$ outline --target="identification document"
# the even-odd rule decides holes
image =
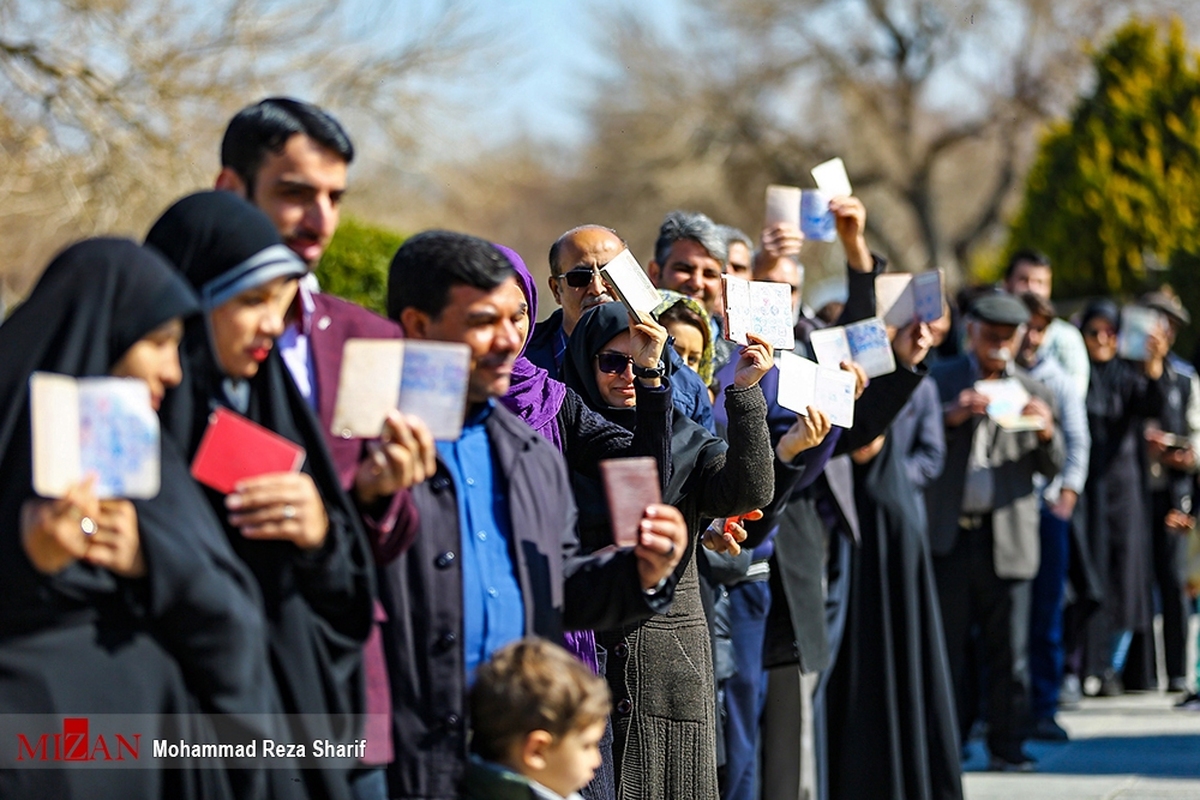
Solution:
[[[724,338],[742,344],[748,344],[747,334],[753,334],[766,341],[775,349],[792,350],[795,345],[791,292],[791,287],[785,283],[758,281],[749,281],[727,274],[723,277],[725,315],[724,322]]]
[[[806,240],[832,242],[837,240],[836,219],[829,207],[830,197],[820,190],[805,190],[802,194],[800,214],[800,226]]]
[[[940,270],[917,273],[887,273],[879,275],[875,278],[876,301],[876,314],[888,325],[901,328],[916,320],[928,323],[934,322],[942,316],[943,305],[942,292],[942,275]]]
[[[30,378],[33,487],[42,497],[57,498],[90,475],[95,475],[94,491],[98,498],[148,499],[158,495],[161,479],[161,453],[159,419],[151,404],[149,387],[139,379],[103,377],[80,378],[36,371]]]
[[[854,361],[864,368],[868,377],[873,378],[894,372],[896,368],[895,358],[882,320],[874,317],[846,326],[814,330],[810,335],[810,342],[820,365],[837,369],[842,361]]]
[[[628,249],[625,249],[599,270],[603,278],[612,288],[626,308],[641,323],[653,320],[652,313],[661,301],[661,297],[645,272]]]
[[[269,474],[299,471],[305,458],[304,448],[288,439],[226,408],[218,408],[210,415],[208,425],[201,439],[191,466],[191,474],[199,482],[224,494],[232,493],[238,482],[245,479]]]
[[[766,206],[765,225],[769,227],[779,223],[786,223],[792,225],[800,225],[802,194],[801,189],[797,187],[780,185],[769,185],[766,190]]]
[[[349,339],[345,343],[331,432],[342,437],[376,438],[381,435],[387,415],[394,409],[420,417],[436,440],[453,441],[460,437],[466,406],[467,386],[470,370],[470,348],[465,344],[419,340],[383,339]]]
[[[604,484],[612,528],[613,540],[618,548],[636,547],[640,539],[640,524],[647,506],[661,503],[660,479],[656,461],[650,457],[627,458],[602,460],[598,463]]]
[[[1040,417],[1022,414],[1030,399],[1030,394],[1015,377],[991,380],[980,380],[975,383],[974,389],[990,399],[986,414],[1002,428],[1011,431],[1030,431],[1043,430],[1044,424]]]
[[[839,158],[835,158],[811,168],[811,173],[819,189],[829,198],[844,196],[851,196],[853,192],[843,160]]]
[[[801,415],[807,416],[807,408],[811,406],[829,416],[832,424],[840,427],[849,428],[853,426],[855,397],[855,378],[852,372],[828,368],[790,352],[780,352],[776,358],[776,365],[779,370],[778,399],[779,405]]]
[[[1153,309],[1137,306],[1126,306],[1121,312],[1121,324],[1118,336],[1118,357],[1143,362],[1148,356],[1147,337],[1152,332],[1165,330],[1167,323],[1165,317],[1159,312]]]

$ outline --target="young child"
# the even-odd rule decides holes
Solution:
[[[604,732],[612,701],[607,684],[564,649],[545,640],[529,637],[505,646],[479,668],[469,698],[472,727],[471,750],[473,755],[466,779],[464,797],[468,800],[579,800],[578,790],[588,784],[601,761],[598,745]]]

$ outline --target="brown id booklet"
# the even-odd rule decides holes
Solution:
[[[640,523],[648,506],[661,503],[660,479],[656,462],[651,456],[630,458],[602,460],[599,465],[605,488],[613,534],[613,540],[617,547],[624,548],[637,546],[639,538]]]

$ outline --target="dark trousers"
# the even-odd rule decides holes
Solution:
[[[1056,712],[1058,697],[1063,675],[1063,599],[1068,566],[1070,521],[1057,518],[1043,505],[1040,522],[1040,537],[1041,559],[1038,573],[1031,586],[1031,609],[1029,633],[1030,711],[1033,719],[1053,718]]]
[[[724,800],[755,800],[758,795],[758,752],[760,721],[766,690],[766,680],[762,657],[767,615],[771,604],[771,592],[768,580],[742,582],[729,588],[730,625],[736,673],[725,682],[725,705],[727,716],[725,730],[727,779],[723,794]]]
[[[991,521],[987,516],[982,527],[972,530],[960,529],[952,552],[933,559],[945,636],[958,708],[960,728],[965,739],[976,716],[977,707],[968,700],[975,693],[967,691],[967,657],[973,627],[978,627],[981,663],[980,667],[987,677],[988,746],[991,754],[1017,761],[1027,717],[1028,681],[1028,642],[1031,581],[998,578],[994,569]]]
[[[1184,679],[1187,673],[1186,659],[1190,604],[1186,589],[1187,551],[1187,536],[1168,531],[1163,521],[1171,508],[1169,492],[1159,491],[1152,494],[1152,514],[1153,577],[1159,591],[1161,601],[1166,671],[1169,679]]]
[[[826,698],[829,678],[836,663],[845,630],[848,610],[852,545],[848,538],[835,532],[830,538],[827,568],[827,590],[825,606],[826,621],[830,651],[830,662],[827,668],[821,672],[813,696],[813,715],[814,749],[817,795],[818,800],[829,800],[829,773]]]

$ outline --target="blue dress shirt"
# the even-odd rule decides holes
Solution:
[[[464,661],[468,685],[473,682],[476,668],[502,646],[523,636],[525,616],[521,590],[515,574],[510,543],[511,524],[503,477],[497,474],[485,421],[494,408],[490,401],[466,418],[462,434],[456,442],[437,442],[438,453],[450,472],[454,482],[459,515],[462,557],[463,623]]]

